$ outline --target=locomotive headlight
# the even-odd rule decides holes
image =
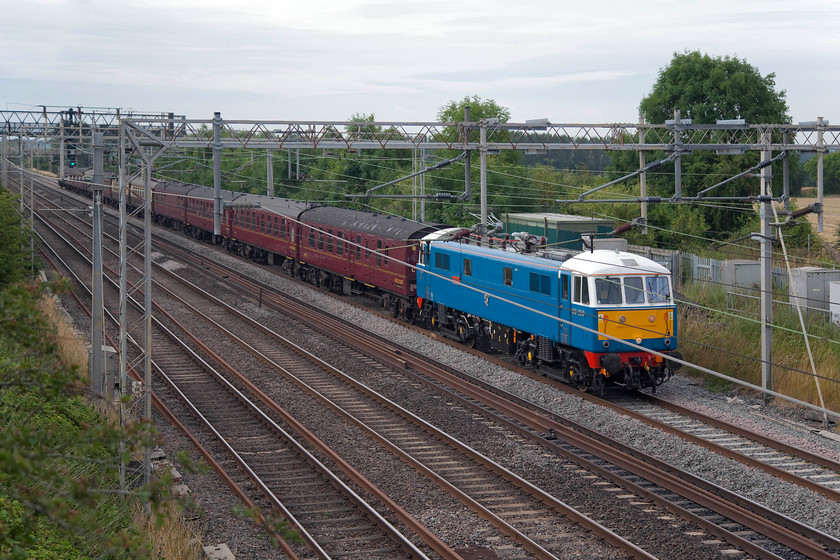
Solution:
[[[652,313],[649,317],[649,321],[652,323],[656,322],[655,321],[655,317]]]
[[[638,344],[641,344],[642,340],[642,338],[641,337],[637,337],[635,341],[637,345]]]
[[[623,324],[624,323],[626,322],[626,317],[622,315],[619,319],[619,322]]]
[[[611,343],[607,340],[606,339],[603,343],[603,347],[606,349],[607,348],[609,348],[610,344]]]
[[[664,340],[664,344],[667,346],[670,346],[671,342],[671,340],[667,338]]]

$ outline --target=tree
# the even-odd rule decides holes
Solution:
[[[840,193],[840,152],[831,153],[823,157],[823,182],[824,194],[835,194]],[[817,171],[818,157],[813,157],[805,163],[804,168],[813,184],[816,185],[817,179]]]
[[[743,119],[752,124],[790,122],[785,91],[775,92],[775,74],[761,75],[757,69],[743,60],[727,56],[713,58],[698,51],[676,52],[670,64],[661,70],[650,94],[640,102],[640,113],[649,123],[658,124],[674,117],[674,109],[680,109],[681,118],[691,119],[696,124],[712,124],[719,119]]]
[[[640,113],[648,123],[658,124],[674,117],[674,109],[680,109],[680,119],[691,119],[694,124],[711,124],[720,119],[745,119],[749,124],[790,122],[785,91],[775,91],[775,74],[762,75],[744,60],[733,57],[711,57],[698,51],[687,51],[683,53],[675,53],[669,65],[661,70],[650,94],[640,101]],[[720,156],[707,151],[700,151],[681,157],[683,196],[691,196],[757,164],[760,156],[757,152],[740,155]],[[689,220],[685,210],[678,211],[684,219],[668,224],[656,224],[654,212],[649,218],[652,225],[662,227],[676,227],[679,232],[707,238],[721,238],[740,230],[750,219],[753,214],[751,206],[745,206],[742,212],[700,204],[690,210],[699,217]],[[651,194],[668,197],[674,193],[674,165],[670,162],[647,176]],[[708,196],[745,196],[758,194],[758,179],[742,178],[715,189]],[[614,175],[619,175],[638,169],[638,154],[628,152],[613,157]],[[782,177],[781,161],[774,165],[774,177]],[[652,238],[660,242],[667,233],[653,231]],[[648,155],[648,161],[664,158],[664,153]],[[781,181],[775,181],[774,190],[779,193]],[[792,168],[798,165],[798,158],[792,158]]]
[[[17,205],[18,197],[7,190],[0,189],[0,288],[25,279],[29,274],[30,260],[28,254],[21,251],[21,247],[29,244],[29,235],[28,228],[23,232],[21,225],[21,219]]]
[[[480,96],[475,95],[471,98],[467,95],[460,101],[450,101],[439,109],[437,115],[438,122],[460,122],[464,121],[464,111],[466,107],[470,107],[470,120],[474,122],[486,118],[497,118],[501,122],[507,122],[510,118],[510,112],[508,108],[500,106],[493,99],[482,100]]]

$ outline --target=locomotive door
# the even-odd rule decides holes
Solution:
[[[559,316],[560,320],[559,331],[559,343],[569,346],[571,329],[569,322],[571,321],[571,288],[570,290],[571,279],[570,274],[560,271],[559,310]]]

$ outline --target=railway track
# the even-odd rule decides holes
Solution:
[[[508,428],[515,430],[517,421],[542,434],[550,434],[550,440],[562,433],[566,439],[564,451],[567,457],[581,463],[590,472],[597,472],[606,479],[632,490],[635,494],[669,509],[738,548],[760,558],[786,557],[792,553],[784,547],[791,547],[807,558],[834,558],[840,544],[836,539],[800,524],[794,524],[771,511],[685,473],[670,478],[666,473],[678,470],[605,438],[582,426],[554,418],[546,410],[536,416],[526,402],[519,411],[510,403],[517,400],[511,395],[504,395],[501,399],[491,391],[481,395],[473,388],[457,382],[447,373],[434,372],[435,380],[451,389],[455,385],[470,399],[481,400],[481,406],[491,410],[497,421],[505,421]],[[429,373],[433,368],[425,356],[413,355],[404,349],[390,350],[385,340],[361,341],[364,336],[354,325],[348,325],[342,332],[340,339],[398,369]],[[569,428],[603,442],[596,444],[569,437]],[[624,474],[616,474],[616,470],[603,467],[605,460],[628,471]],[[311,310],[298,306],[293,314],[298,317],[313,315]],[[760,535],[770,536],[782,546],[768,545]],[[323,330],[336,328],[321,326],[318,319],[310,318],[310,323]],[[272,300],[262,288],[262,304],[270,304]],[[662,486],[672,493],[670,499],[663,499],[661,491]],[[497,411],[503,411],[514,420],[500,420]],[[651,479],[659,481],[660,488],[649,489]],[[587,453],[598,457],[598,462],[585,459]],[[617,448],[628,453],[626,458],[614,452]],[[219,277],[230,276],[230,271],[220,270]],[[288,309],[294,303],[284,302],[281,307]],[[657,465],[658,472],[651,473],[650,465]],[[742,537],[752,531],[749,540]]]
[[[836,501],[840,500],[840,463],[829,458],[774,440],[767,436],[719,420],[691,409],[652,395],[634,395],[633,399],[621,398],[612,402],[620,406],[624,413],[666,431],[750,466],[763,470],[779,478],[808,489]]]
[[[467,404],[467,400],[471,399],[477,402],[476,396],[469,396],[462,402],[462,406],[478,406],[475,410],[479,413],[488,417],[494,417],[494,422],[501,422],[498,416],[498,412],[488,412],[488,410],[503,411],[505,415],[514,419],[514,423],[509,425],[508,429],[514,430],[514,426],[516,423],[527,426],[526,420],[533,423],[528,427],[524,428],[525,432],[532,432],[537,434],[536,438],[544,440],[538,444],[545,446],[547,442],[557,448],[556,440],[553,439],[558,432],[558,427],[547,424],[546,417],[538,418],[534,418],[534,412],[532,407],[530,408],[531,412],[518,412],[517,414],[524,414],[523,418],[516,419],[515,412],[510,411],[510,402],[516,400],[510,397],[505,397],[501,400],[497,402],[492,402],[491,397],[483,397],[489,400],[481,405]],[[419,362],[415,362],[409,359],[409,352],[402,350],[383,354],[379,359],[398,369],[408,369],[414,371],[423,372],[423,362],[428,362],[420,357]],[[794,545],[804,547],[805,552],[800,552],[800,554],[805,554],[806,557],[821,557],[832,558],[836,557],[829,553],[825,556],[817,556],[821,553],[826,553],[819,548],[826,548],[822,545],[818,545],[813,549],[808,549],[808,544],[804,542]],[[453,388],[443,389],[441,384],[444,383],[449,386],[453,385],[451,381],[433,381],[431,376],[426,372],[416,378],[416,383],[423,383],[432,385],[436,384],[440,385],[437,390],[445,390],[451,392]],[[358,328],[354,327],[350,327],[349,331],[340,336],[345,340],[352,340],[352,335],[358,334]],[[725,525],[729,524],[731,529],[736,532],[745,532],[744,526],[732,526],[731,521],[722,520],[720,524]],[[773,552],[768,553],[757,549],[749,553],[759,557],[779,557],[777,556],[772,556]],[[811,533],[811,536],[804,540],[820,540],[824,541],[827,536]],[[732,546],[737,546],[743,550],[749,550],[750,545],[734,540]],[[259,287],[258,289],[262,292],[263,298],[269,293],[267,287]],[[559,422],[560,430],[568,431],[568,425]],[[220,272],[220,276],[228,275],[230,279],[236,275],[228,270],[227,274]],[[717,529],[713,529],[709,526],[706,530],[716,535]],[[574,459],[570,457],[573,452],[569,451],[569,461],[575,461],[576,463],[581,459]],[[604,474],[599,474],[598,476],[602,476],[606,481],[611,477]],[[663,500],[662,506],[670,509],[674,507],[673,505],[667,506]],[[696,501],[694,505],[688,505],[688,509],[696,509]],[[363,352],[368,353],[374,352],[369,348],[365,348]],[[679,512],[680,517],[687,515],[683,511],[675,510]],[[828,548],[835,547],[837,543],[829,543]],[[383,346],[382,341],[377,341],[374,345]],[[608,447],[616,447],[615,443],[607,443]],[[701,516],[709,517],[710,513],[704,512]],[[617,475],[613,474],[611,476],[620,478],[624,475]],[[744,509],[754,508],[753,504]],[[800,528],[799,532],[808,532]],[[458,391],[466,391],[462,387]],[[769,513],[758,514],[761,515],[769,515]],[[634,491],[634,495],[641,495]],[[591,474],[583,476],[596,476]],[[421,376],[426,376],[425,381]],[[387,425],[388,421],[382,421]],[[590,473],[595,471],[587,470]],[[681,497],[675,500],[680,501]],[[657,503],[655,500],[650,503]],[[626,481],[623,485],[627,486]],[[629,469],[626,466],[622,468]],[[610,468],[605,467],[607,471]],[[794,536],[790,538],[795,540]],[[631,468],[628,472],[632,472]],[[646,459],[641,462],[646,462]],[[753,524],[753,521],[748,522]],[[811,554],[815,556],[808,556]],[[782,554],[788,554],[783,552]]]
[[[206,428],[213,432],[218,443],[229,452],[228,471],[233,465],[248,473],[252,481],[304,540],[316,558],[429,558],[362,498],[298,443],[294,437],[270,418],[244,393],[238,390],[209,363],[189,347],[176,335],[155,319],[157,334],[156,338],[154,367],[159,379],[165,381]],[[411,529],[432,541],[442,554],[436,557],[456,559],[461,558],[419,523],[414,523]],[[61,236],[60,230],[53,230],[54,235]],[[116,288],[116,282],[110,280],[111,288]],[[158,308],[160,315],[167,315],[162,309]]]
[[[585,539],[585,535],[577,534],[567,520],[573,521],[637,558],[653,558],[642,550],[540,489],[386,398],[367,388],[342,372],[325,364],[317,357],[277,335],[222,302],[216,301],[215,309],[202,311],[201,316],[211,327],[240,344],[274,371],[293,381],[299,389],[366,433],[370,438],[430,479],[537,558],[553,559],[569,545],[572,538]],[[558,533],[550,529],[559,526],[568,528]],[[211,301],[212,296],[203,292],[204,301]],[[211,315],[224,321],[224,325],[212,320]]]

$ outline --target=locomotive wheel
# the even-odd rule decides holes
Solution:
[[[467,318],[463,315],[458,318],[456,328],[459,339],[462,343],[471,348],[474,348],[476,343],[476,336],[475,331]]]
[[[569,365],[570,372],[571,384],[581,391],[586,392],[588,391],[591,385],[591,380],[584,377],[580,364],[572,361]]]
[[[406,323],[414,324],[416,320],[416,315],[414,307],[411,303],[403,303],[401,306],[401,317]]]

